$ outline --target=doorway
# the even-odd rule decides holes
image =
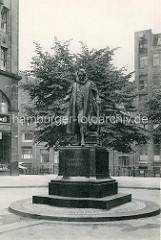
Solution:
[[[6,133],[2,132],[0,140],[0,163],[3,164],[8,164],[10,163],[11,155],[11,135],[10,133]]]

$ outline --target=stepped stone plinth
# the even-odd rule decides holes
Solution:
[[[109,156],[108,152],[105,148],[98,146],[68,146],[60,149],[59,160],[59,172],[58,177],[52,180],[49,184],[49,195],[43,196],[33,196],[33,203],[41,204],[45,204],[62,207],[75,208],[93,208],[108,209],[131,201],[131,194],[118,194],[118,185],[116,181],[109,176]]]

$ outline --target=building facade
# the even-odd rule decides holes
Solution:
[[[36,119],[32,118],[28,113],[26,107],[31,107],[31,109],[34,103],[30,100],[30,98],[29,93],[23,88],[23,84],[30,83],[32,84],[33,80],[33,79],[28,77],[24,74],[20,74],[23,80],[19,81],[18,96],[18,105],[19,109],[18,120],[17,119],[18,124],[18,128],[19,136],[18,140],[19,148],[19,162],[24,164],[23,165],[28,168],[27,169],[28,172],[33,174],[46,173],[57,173],[58,169],[58,152],[54,151],[53,148],[47,149],[45,145],[47,144],[45,143],[36,143],[34,139],[34,134],[36,126]]]
[[[153,34],[151,30],[146,30],[144,31],[136,32],[135,35],[135,79],[139,96],[137,102],[138,111],[141,112],[142,106],[144,105],[144,101],[150,96],[153,87],[157,89],[161,87],[161,34]],[[146,146],[139,146],[139,168],[151,170],[159,174],[161,166],[161,155],[160,142],[154,142],[152,138],[151,138]],[[150,121],[147,127],[149,130],[155,127]]]
[[[18,124],[13,121],[14,117],[18,115],[18,81],[22,78],[17,75],[18,71],[18,22],[19,24],[18,15],[18,0],[0,0],[0,175],[18,175]]]
[[[138,110],[136,116],[141,116],[143,107],[146,100],[151,95],[152,89],[156,88],[157,89],[161,89],[161,34],[153,34],[151,30],[143,30],[135,33],[135,80],[133,83],[138,91],[138,96],[135,100],[135,105]],[[154,142],[152,136],[146,145],[138,146],[139,147],[134,146],[134,151],[129,154],[125,154],[114,151],[109,151],[110,158],[110,169],[111,175],[115,175],[136,176],[150,177],[161,176],[161,142]],[[150,131],[154,127],[152,122],[148,121],[148,124],[144,126]]]

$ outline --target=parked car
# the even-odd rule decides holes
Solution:
[[[18,165],[19,170],[19,174],[26,174],[27,170],[27,167],[26,167],[24,162],[19,162]]]

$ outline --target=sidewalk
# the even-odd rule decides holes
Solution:
[[[115,179],[116,179],[117,183],[118,181],[118,185],[119,187],[130,188],[136,188],[153,189],[159,189],[157,190],[161,189],[161,182],[160,178],[149,178],[145,177],[147,178],[137,177],[125,177],[121,176],[119,177],[111,177]]]
[[[10,176],[0,176],[0,188],[18,187],[46,187],[50,181],[50,180],[54,179],[57,175],[52,174],[50,175],[28,175]]]
[[[13,202],[21,200],[30,198],[35,195],[47,194],[47,187],[43,188],[44,187],[30,187],[28,188],[0,188],[0,196],[1,194],[0,203],[0,239],[5,240],[64,240],[99,240],[117,240],[115,239],[124,240],[160,240],[160,215],[155,216],[146,218],[125,220],[120,221],[99,223],[96,224],[87,222],[83,223],[67,223],[42,220],[27,218],[13,214],[8,211],[8,206],[10,206]],[[132,194],[133,199],[136,199],[150,201],[159,205],[160,205],[160,191],[156,190],[137,189],[131,188],[132,189],[123,188],[118,190],[126,194]],[[137,205],[140,207],[143,205]],[[54,212],[54,209],[51,211]]]
[[[0,188],[4,188],[27,187],[47,187],[50,180],[54,179],[57,175],[51,174],[53,175],[30,175],[10,176],[0,176]],[[161,183],[160,178],[150,178],[128,177],[124,177],[120,176],[122,177],[112,177],[114,180],[115,178],[118,183],[119,188],[120,187],[129,188],[136,188],[155,189],[161,189]]]

